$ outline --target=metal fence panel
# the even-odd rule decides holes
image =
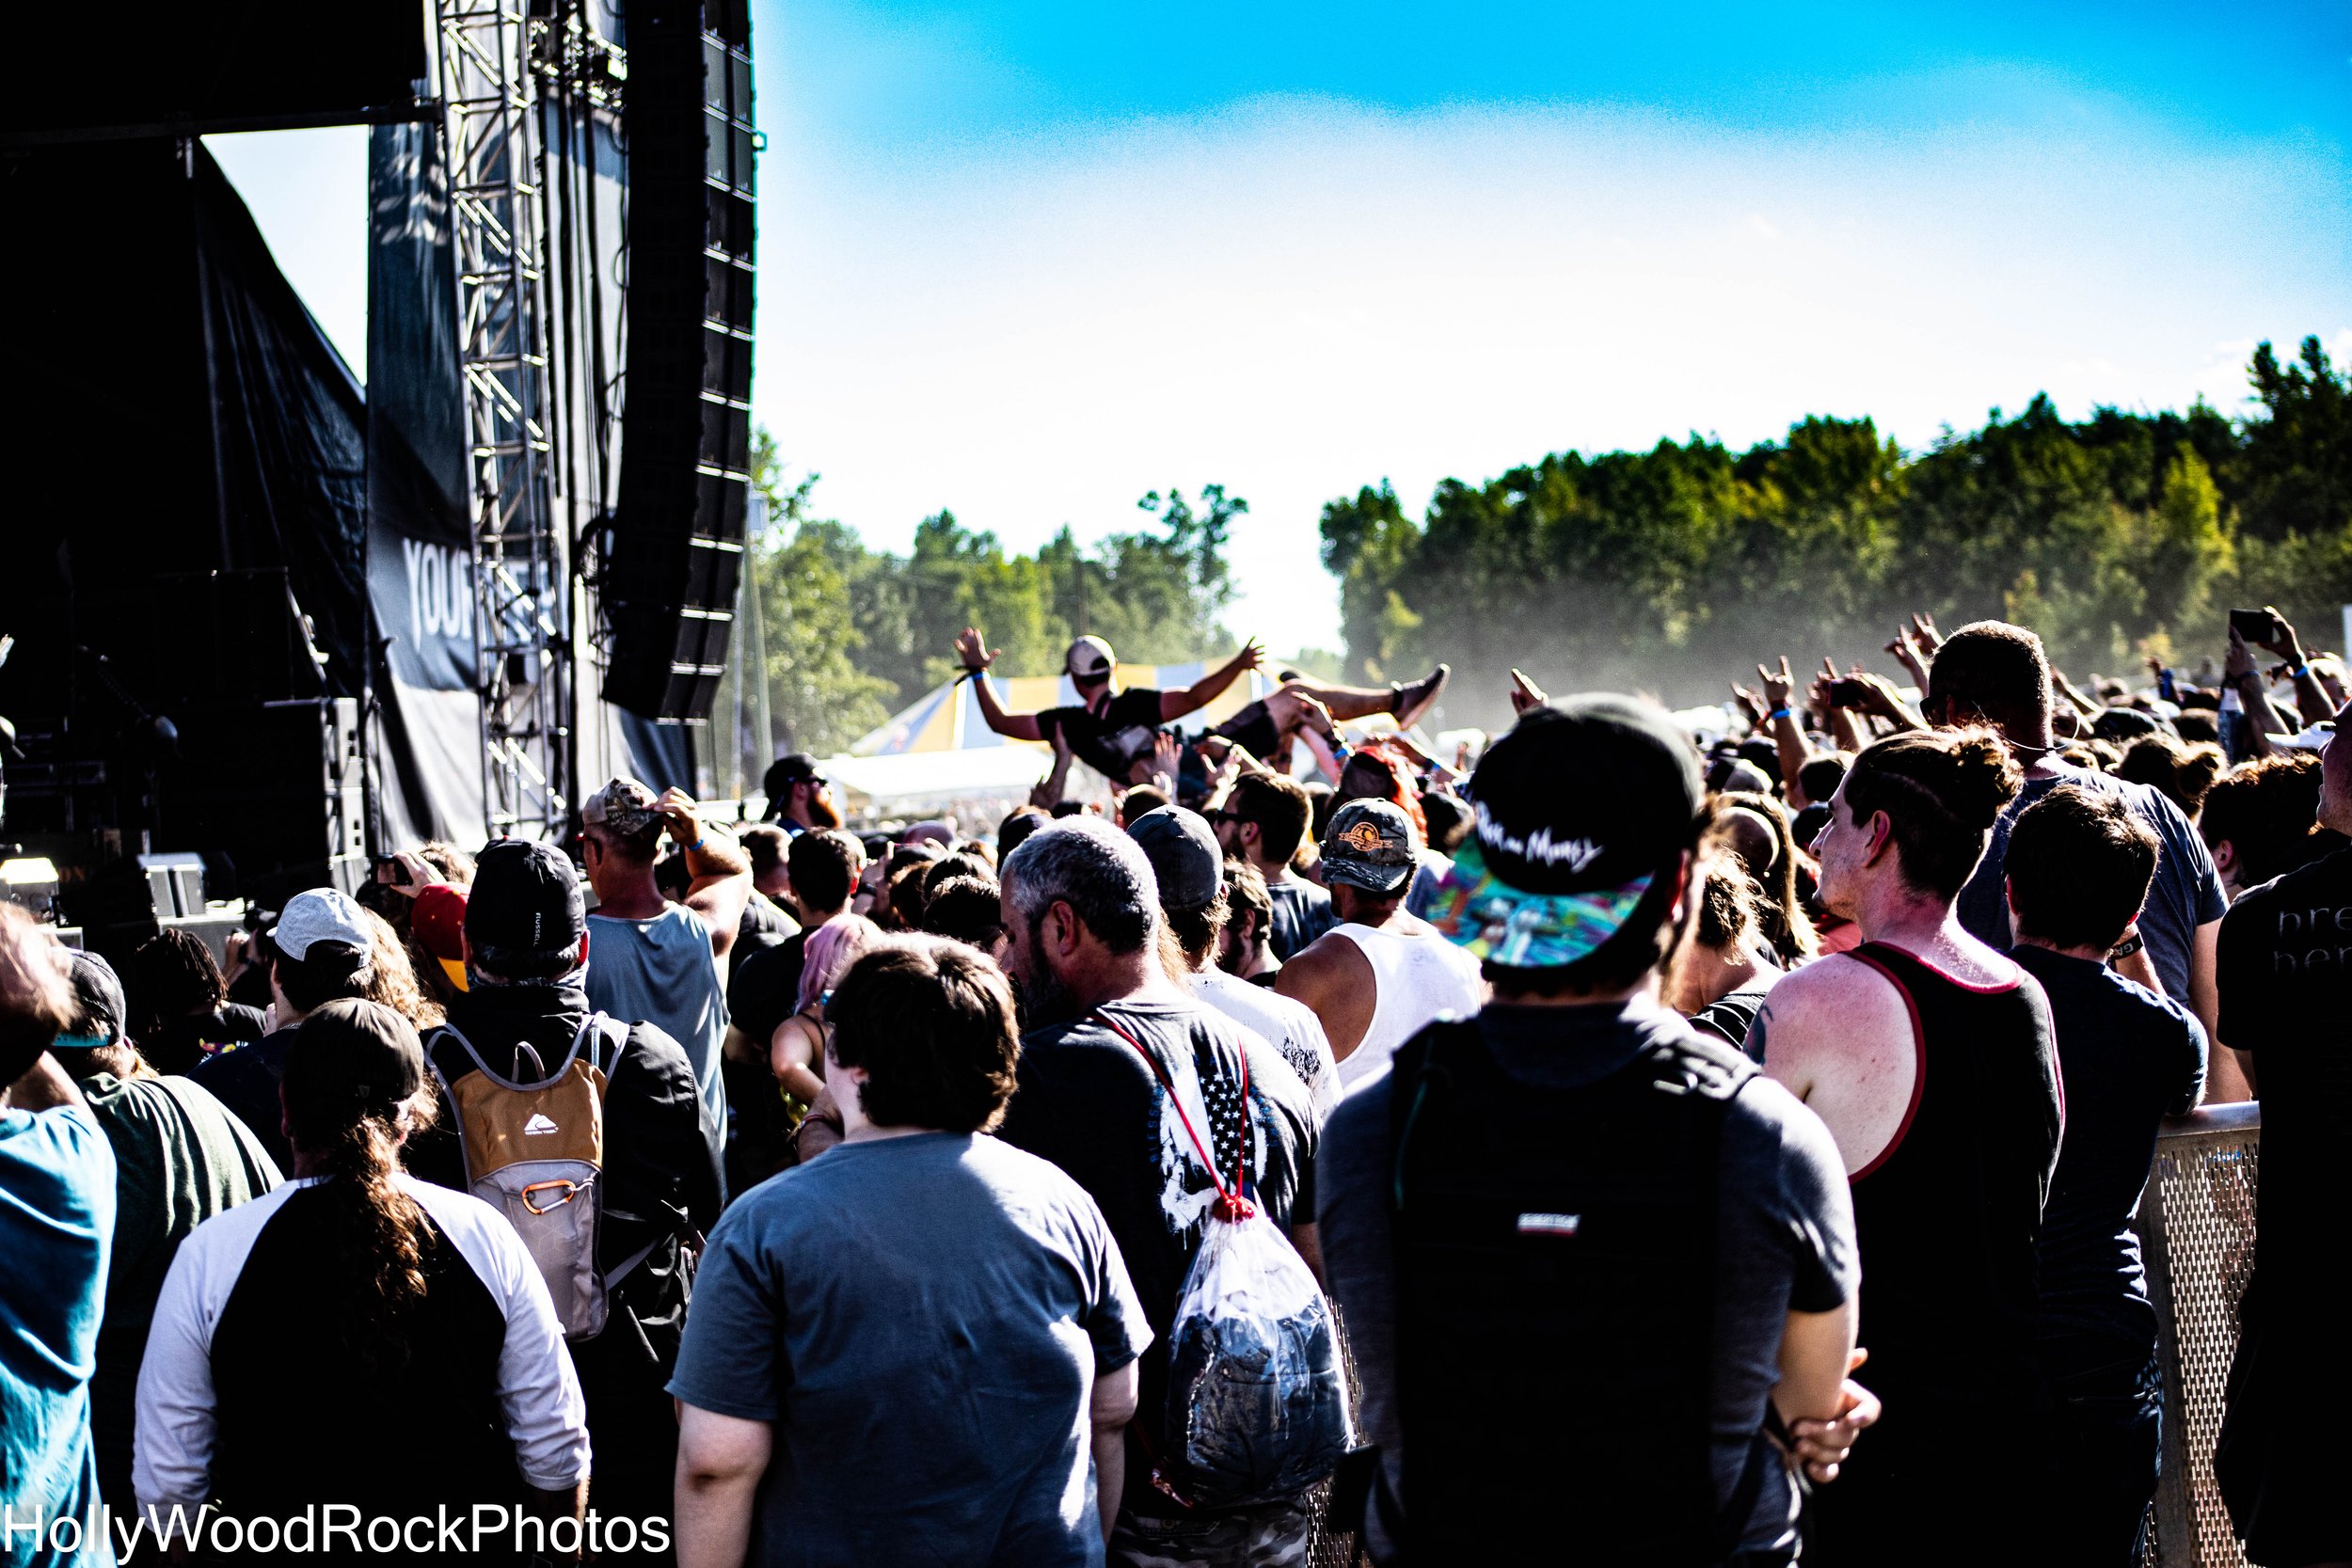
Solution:
[[[2242,1568],[2247,1563],[2214,1481],[2213,1456],[2223,1416],[2227,1379],[2239,1338],[2238,1306],[2253,1265],[2260,1121],[2256,1103],[2216,1106],[2165,1124],[2138,1220],[2152,1299],[2156,1307],[2166,1390],[2162,1471],[2153,1512],[2150,1561],[2156,1568]]]

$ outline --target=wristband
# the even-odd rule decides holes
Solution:
[[[686,846],[685,852],[690,853],[703,850],[707,841],[707,834],[696,839],[692,844]]]
[[[976,681],[985,675],[987,672],[987,667],[965,667],[961,679],[969,681]]]
[[[2145,945],[2143,935],[2136,928],[2126,934],[2123,940],[2108,952],[2109,960],[2125,958],[2141,952]]]
[[[2301,679],[2309,674],[2309,666],[2307,662],[2292,666],[2288,672],[2289,677],[2293,679]]]
[[[1792,711],[1789,706],[1781,706],[1771,711],[1767,716],[1768,722],[1791,717]]]

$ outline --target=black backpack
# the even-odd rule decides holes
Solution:
[[[1397,1052],[1391,1083],[1392,1176],[1400,1307],[1397,1338],[1402,1420],[1411,1438],[1402,1524],[1416,1562],[1511,1561],[1529,1541],[1573,1539],[1583,1560],[1614,1563],[1714,1563],[1733,1551],[1779,1449],[1759,1431],[1734,1497],[1719,1508],[1709,1469],[1720,1139],[1727,1105],[1757,1070],[1740,1053],[1694,1036],[1652,1045],[1613,1074],[1572,1090],[1530,1085],[1502,1073],[1474,1021],[1435,1022]]]

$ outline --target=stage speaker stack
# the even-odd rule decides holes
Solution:
[[[629,159],[628,346],[620,483],[596,583],[611,634],[603,696],[648,719],[677,721],[707,719],[726,660],[744,546],[749,482],[755,175],[748,0],[633,0],[626,11],[629,71],[624,114]]]

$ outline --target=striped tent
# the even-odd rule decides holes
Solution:
[[[852,756],[865,757],[1021,746],[1041,752],[1051,750],[1042,743],[1011,740],[990,730],[980,712],[977,698],[967,681],[957,680],[934,689],[851,745]],[[987,677],[1001,705],[1009,712],[1027,713],[1079,704],[1075,689],[1065,674],[1045,676]],[[1267,671],[1248,672],[1204,708],[1180,721],[1187,731],[1218,723],[1273,690],[1278,684]],[[1117,677],[1120,688],[1147,687],[1171,691],[1190,687],[1216,667],[1205,661],[1157,666],[1119,665]]]

